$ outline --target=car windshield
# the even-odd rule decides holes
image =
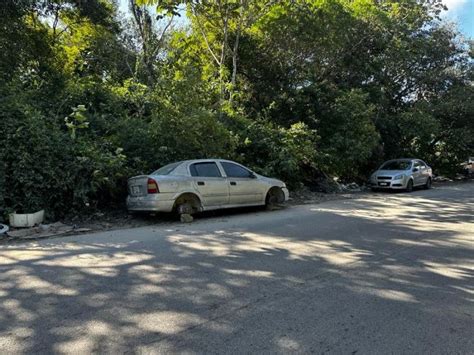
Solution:
[[[176,170],[174,169],[182,163],[180,162],[176,162],[178,163],[172,163],[164,166],[153,172],[151,175],[169,175],[172,171]]]
[[[411,161],[407,160],[397,160],[393,161],[389,161],[385,163],[381,166],[380,170],[406,170],[410,169],[411,165]]]

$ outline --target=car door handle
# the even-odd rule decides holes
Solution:
[[[205,182],[201,181],[198,181],[197,184],[198,185],[202,186],[205,185]]]
[[[234,186],[238,184],[234,181],[232,181],[231,180],[230,185],[233,185]]]

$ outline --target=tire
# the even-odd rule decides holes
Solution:
[[[426,185],[425,183],[424,188],[426,189],[431,189],[432,183],[432,181],[430,177],[427,179]]]
[[[265,201],[265,206],[267,210],[273,210],[279,207],[283,204],[285,200],[285,196],[283,190],[279,187],[272,187],[267,193]]]
[[[407,184],[406,191],[407,192],[412,192],[413,190],[413,181],[414,180],[410,179]]]
[[[380,190],[379,189],[375,187],[371,187],[371,191],[374,192],[379,192]]]

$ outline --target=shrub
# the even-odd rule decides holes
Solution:
[[[316,146],[318,138],[315,131],[310,129],[303,123],[296,123],[287,128],[275,125],[263,119],[253,121],[240,117],[235,121],[234,126],[239,143],[236,150],[236,159],[242,163],[248,165],[260,173],[270,176],[279,177],[289,184],[293,186],[306,179],[309,170],[315,168],[315,162],[318,157]]]
[[[57,124],[57,120],[51,120],[29,106],[4,98],[0,112],[0,130],[4,135],[0,142],[0,203],[5,211],[30,212],[45,208],[50,217],[62,216],[73,209],[82,209],[91,205],[96,206],[108,202],[117,200],[119,196],[123,196],[119,183],[127,173],[124,163],[125,158],[120,151],[105,141],[100,140],[92,141],[83,137],[76,131],[74,136]]]

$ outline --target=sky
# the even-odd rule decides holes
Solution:
[[[443,0],[443,3],[448,7],[448,11],[444,13],[443,18],[449,21],[456,22],[461,32],[467,37],[474,38],[474,0]],[[128,0],[118,0],[120,10],[126,12],[128,7]]]
[[[474,38],[474,0],[443,0],[444,4],[448,7],[448,12],[443,16],[450,21],[457,22],[460,30],[467,37]]]

